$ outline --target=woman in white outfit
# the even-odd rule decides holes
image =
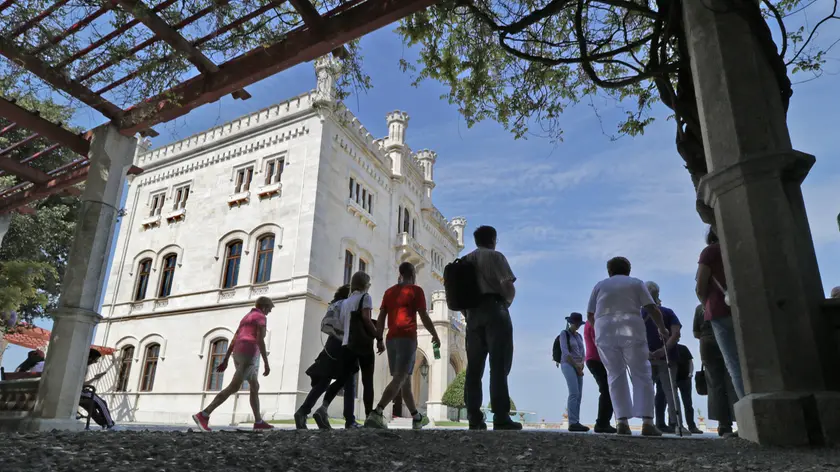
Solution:
[[[631,417],[643,419],[642,436],[661,436],[661,432],[654,426],[654,388],[652,380],[645,324],[639,311],[643,306],[656,325],[662,337],[666,337],[668,333],[664,325],[662,315],[643,281],[629,276],[631,268],[630,262],[625,257],[617,257],[608,261],[607,266],[609,277],[596,284],[591,295],[588,308],[588,318],[595,328],[597,349],[608,374],[609,390],[617,419],[617,434],[632,435],[628,422]],[[633,396],[631,397],[626,370],[633,384]]]

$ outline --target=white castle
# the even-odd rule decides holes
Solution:
[[[118,421],[182,423],[211,400],[227,379],[214,371],[241,320],[258,296],[270,296],[277,305],[268,318],[267,349],[272,372],[261,381],[261,404],[267,420],[290,418],[311,387],[305,372],[325,343],[319,325],[334,291],[359,269],[371,274],[375,315],[383,292],[398,280],[397,265],[407,260],[417,265],[419,283],[427,292],[429,309],[442,341],[440,360],[433,357],[430,336],[422,327],[412,386],[419,406],[435,421],[453,416],[439,401],[449,383],[466,365],[461,315],[448,311],[442,290],[442,268],[463,249],[464,217],[447,220],[433,204],[435,152],[427,150],[413,152],[405,142],[409,116],[399,111],[387,114],[388,137],[376,140],[334,95],[335,62],[323,58],[316,62],[317,89],[156,150],[139,149],[134,163],[146,171],[130,180],[125,211],[120,228],[95,344],[116,347],[116,355],[102,366],[108,373],[97,386]],[[221,407],[212,418],[221,425],[251,421],[247,389]],[[387,357],[377,356],[375,385],[377,399],[388,380]],[[334,401],[331,414],[340,418],[342,401]],[[357,394],[356,416],[364,416]]]

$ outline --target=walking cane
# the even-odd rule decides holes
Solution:
[[[663,341],[663,346],[665,354],[666,366],[670,383],[671,391],[678,422],[677,427],[679,431],[679,436],[683,438],[683,421],[681,409],[677,395],[677,390],[674,378],[670,369],[670,362],[667,345]]]

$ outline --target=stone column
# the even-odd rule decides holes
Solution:
[[[427,356],[429,367],[427,410],[428,417],[434,421],[448,421],[448,407],[442,404],[442,399],[448,385],[448,370],[450,355],[450,335],[449,312],[445,303],[445,293],[441,291],[434,291],[431,296],[431,310],[429,314],[441,341],[440,351],[441,359],[434,359],[431,342],[429,342]]]
[[[820,306],[824,297],[800,186],[814,162],[814,157],[792,149],[779,87],[767,57],[743,12],[733,11],[735,2],[716,0],[682,2],[685,27],[709,173],[700,183],[700,196],[714,209],[734,319],[746,396],[735,405],[740,437],[766,445],[801,445],[837,442],[840,437],[840,394],[835,389],[837,354],[830,341],[831,329],[824,321]]]
[[[87,359],[95,326],[102,316],[97,312],[113,238],[119,204],[125,185],[126,174],[132,164],[136,143],[136,138],[121,135],[115,127],[107,124],[94,129],[89,152],[90,168],[81,202],[74,238],[63,282],[59,305],[54,314],[55,319],[42,379],[40,385],[34,418],[25,428],[30,430],[77,429],[82,426],[75,418],[80,393],[87,370]]]
[[[0,215],[0,246],[1,246],[4,238],[9,228],[11,221],[12,215],[11,213],[8,213]]]

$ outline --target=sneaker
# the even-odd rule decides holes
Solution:
[[[624,423],[620,422],[617,425],[616,434],[619,435],[632,435],[632,432],[630,428],[628,423]]]
[[[388,429],[388,427],[384,417],[382,413],[375,410],[370,413],[367,417],[364,424],[364,428],[383,429]]]
[[[345,424],[345,429],[361,429],[362,427],[362,425],[355,421],[351,422],[349,422]]]
[[[298,410],[294,415],[294,418],[296,429],[301,430],[308,430],[307,421],[307,415]]]
[[[652,424],[647,424],[643,424],[641,432],[642,436],[657,437],[664,435],[657,427]],[[629,430],[629,425],[628,428]]]
[[[430,422],[429,418],[421,413],[418,413],[418,415],[412,418],[412,429],[419,430],[428,425]]]
[[[480,422],[470,422],[469,425],[468,429],[470,430],[479,431],[485,431],[488,429],[485,421],[481,420]]]
[[[328,413],[325,408],[321,407],[314,412],[312,416],[316,423],[319,429],[329,430],[332,429],[329,419]]]
[[[498,423],[494,421],[493,429],[501,431],[505,430],[514,431],[522,430],[523,427],[521,423],[515,422],[509,419],[506,421],[502,421]]]
[[[469,430],[480,431],[485,431],[488,429],[485,420],[485,415],[482,413],[478,413],[480,414],[468,415]]]
[[[591,429],[590,428],[586,426],[579,423],[577,423],[569,425],[568,430],[570,432],[587,432]]]
[[[617,429],[608,424],[606,426],[602,426],[596,425],[594,428],[594,432],[600,434],[615,434],[617,431]]]
[[[689,427],[689,431],[693,434],[703,434],[705,433],[696,426],[697,425],[693,425]]]
[[[198,427],[203,431],[209,432],[211,429],[208,424],[209,416],[205,415],[203,412],[199,412],[199,413],[192,415],[192,418]]]
[[[676,432],[676,428],[677,427],[668,425],[660,424],[659,424],[655,426],[658,430],[664,434],[675,434]]]
[[[274,425],[269,424],[264,421],[260,421],[262,422],[254,423],[253,428],[254,431],[270,431],[275,429]]]

